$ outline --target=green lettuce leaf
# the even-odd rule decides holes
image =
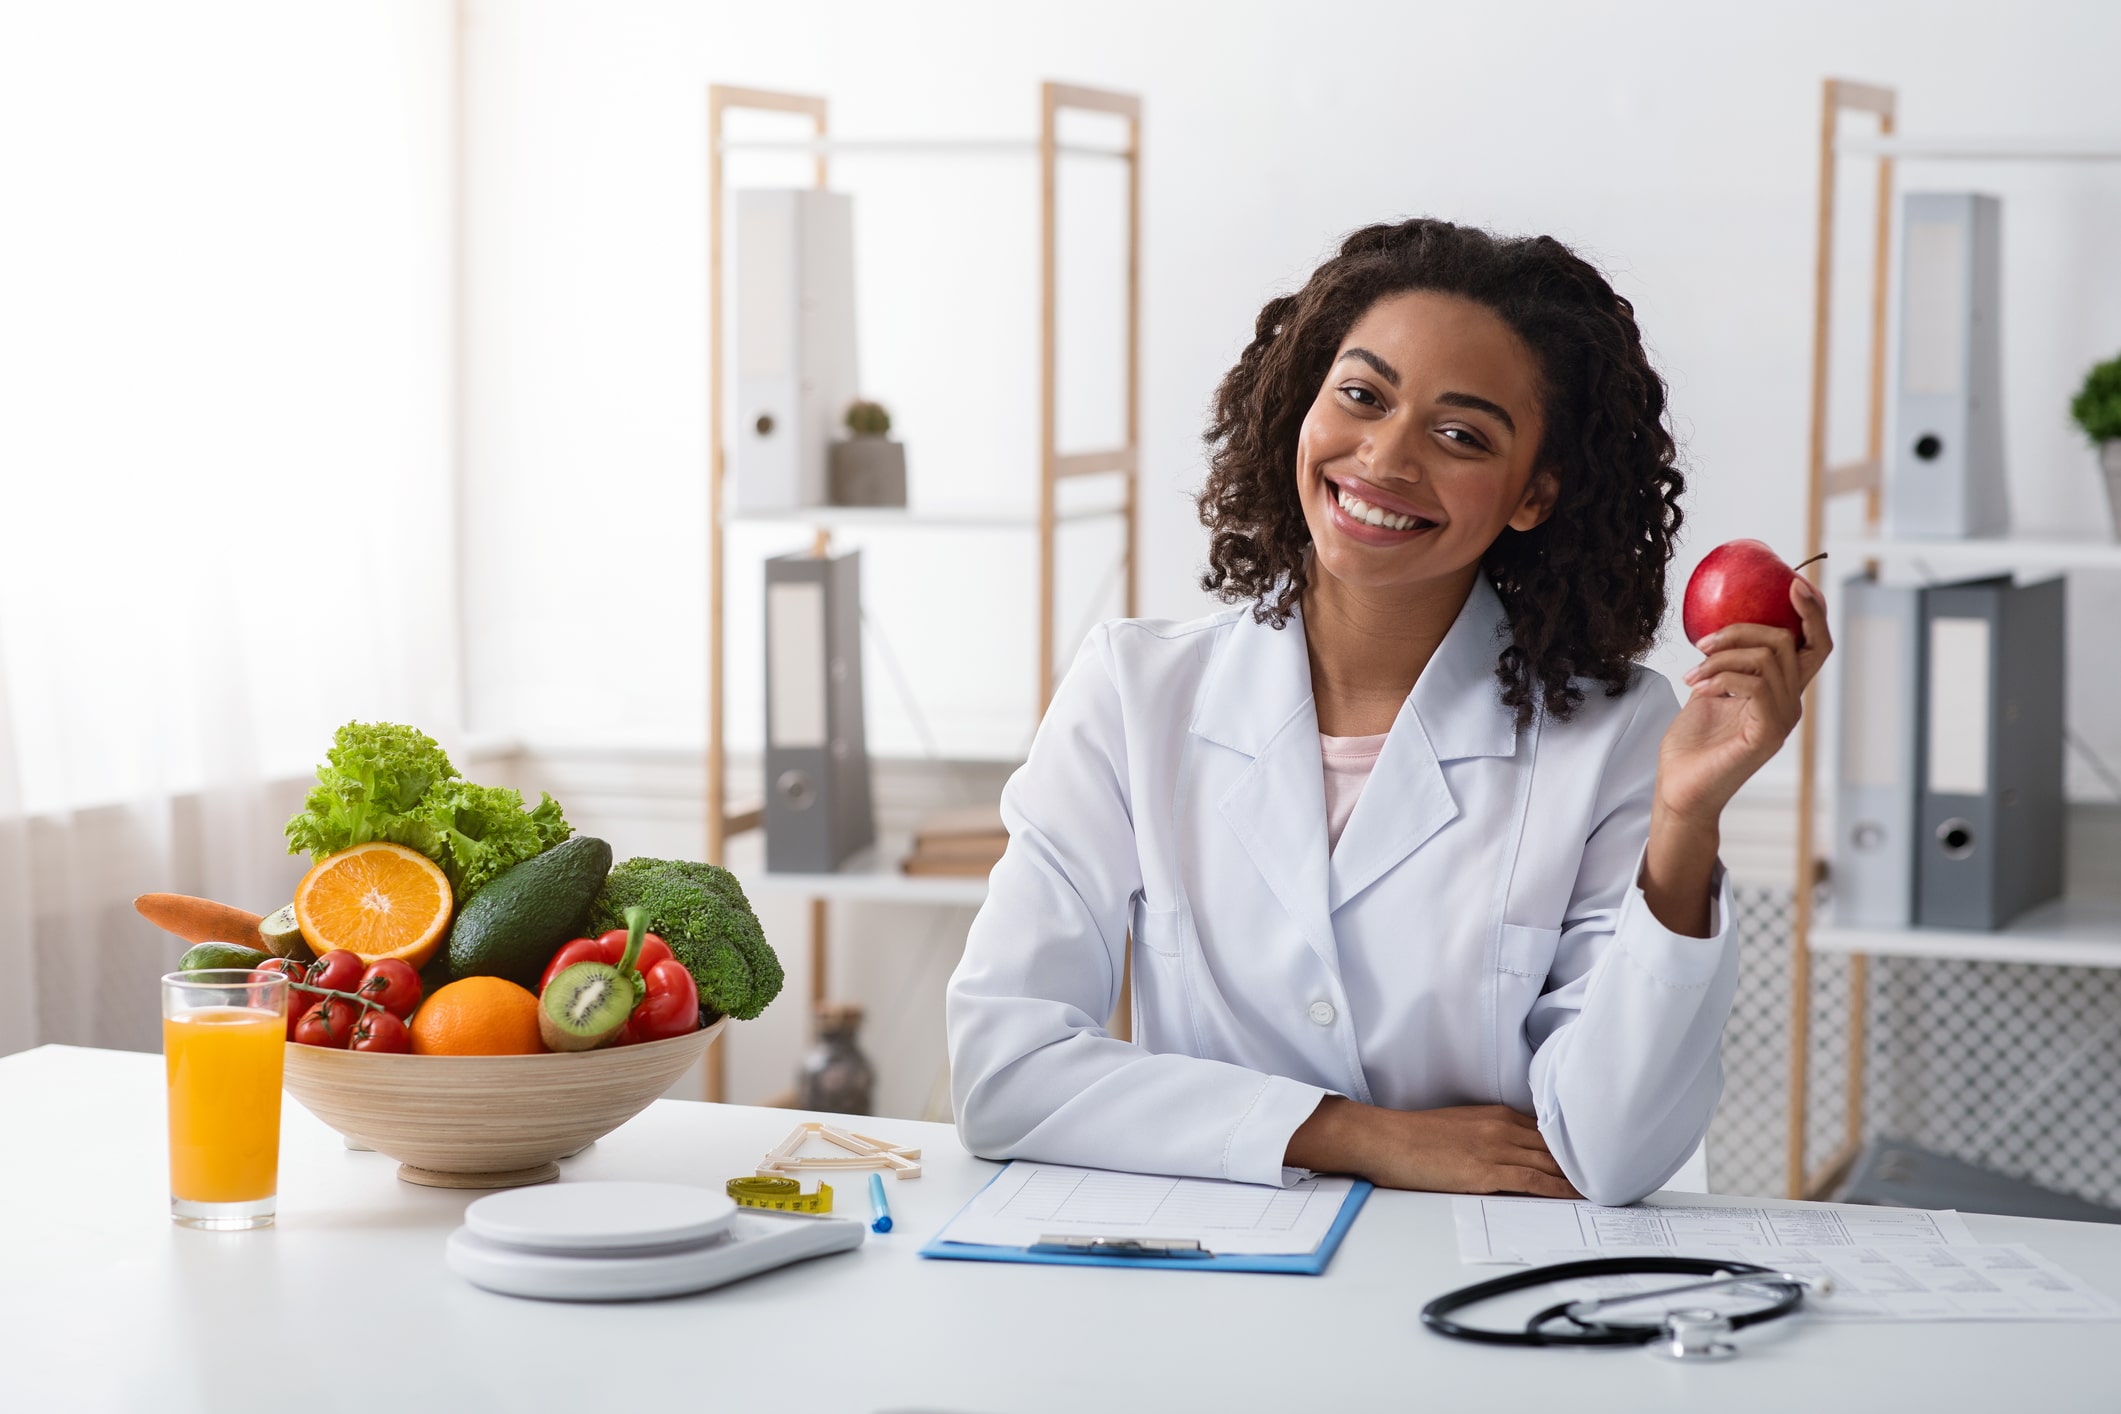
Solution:
[[[291,853],[310,852],[316,859],[360,843],[381,840],[404,844],[434,857],[428,837],[406,838],[402,821],[417,815],[430,792],[459,775],[437,742],[414,728],[392,724],[352,722],[340,727],[303,809],[285,827]]]
[[[438,863],[448,877],[459,908],[500,873],[568,838],[572,832],[558,804],[547,794],[535,809],[525,810],[520,792],[464,781],[435,740],[408,726],[355,722],[341,728],[303,808],[286,826],[290,854],[308,852],[315,860],[364,842],[383,841],[410,847]]]
[[[572,832],[552,798],[545,794],[535,811],[525,811],[519,791],[456,780],[433,792],[422,804],[419,821],[437,848],[430,850],[410,840],[404,841],[435,859],[448,874],[459,907],[507,869],[566,839]]]

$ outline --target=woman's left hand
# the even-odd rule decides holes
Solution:
[[[1776,753],[1801,718],[1803,693],[1833,648],[1824,603],[1817,590],[1800,574],[1791,585],[1790,597],[1803,625],[1802,645],[1788,630],[1755,624],[1733,624],[1705,637],[1698,646],[1707,656],[1685,679],[1693,691],[1662,739],[1657,784],[1658,806],[1679,820],[1713,822],[1742,784]]]

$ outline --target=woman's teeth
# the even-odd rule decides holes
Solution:
[[[1369,504],[1336,486],[1335,491],[1338,505],[1348,516],[1371,526],[1396,530],[1409,530],[1432,523],[1418,518],[1390,513]]]

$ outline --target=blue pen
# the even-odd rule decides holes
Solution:
[[[893,1222],[890,1212],[881,1175],[872,1171],[869,1176],[869,1184],[873,1215],[871,1226],[876,1233],[887,1233],[892,1230]]]

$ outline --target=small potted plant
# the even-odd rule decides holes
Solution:
[[[2073,418],[2099,450],[2117,539],[2121,539],[2121,354],[2091,368],[2070,406]]]
[[[849,406],[843,420],[851,436],[830,445],[829,490],[831,504],[846,506],[904,507],[907,502],[904,446],[888,436],[891,425],[890,414],[881,404],[860,399]]]

